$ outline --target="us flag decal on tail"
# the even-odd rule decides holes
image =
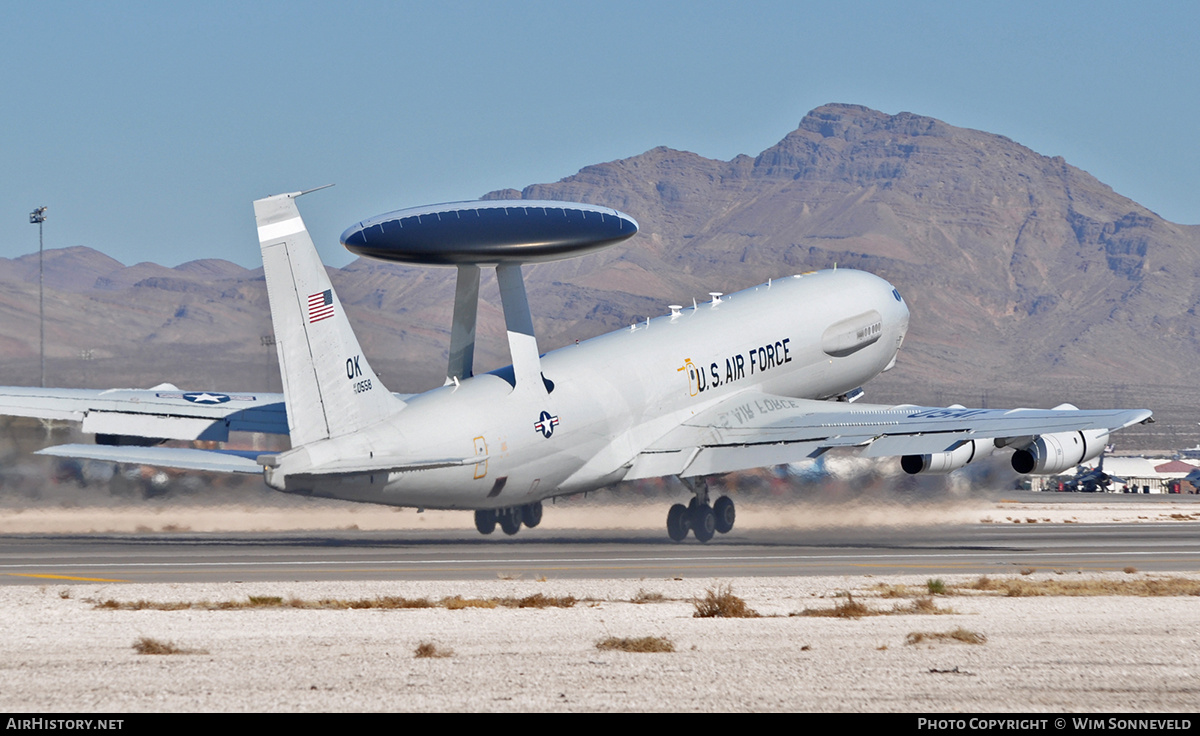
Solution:
[[[309,322],[313,323],[333,316],[334,312],[332,290],[326,290],[308,297],[308,310]]]

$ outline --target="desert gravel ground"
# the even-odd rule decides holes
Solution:
[[[1016,597],[975,593],[935,597],[937,606],[955,611],[938,615],[903,614],[849,619],[788,616],[806,608],[833,607],[849,594],[881,610],[909,601],[879,598],[878,583],[926,586],[926,578],[900,577],[740,578],[731,586],[762,618],[695,618],[693,599],[731,581],[704,579],[439,582],[21,586],[0,587],[0,710],[15,712],[114,711],[866,711],[870,712],[1035,711],[1196,711],[1200,703],[1200,597]],[[571,608],[403,609],[104,610],[100,601],[240,601],[252,596],[314,599],[523,597],[535,594],[581,598]],[[601,652],[595,645],[609,637],[665,637],[677,651],[662,653]],[[947,633],[960,628],[987,637],[981,645],[948,639],[909,645],[912,632]],[[192,653],[146,656],[133,648],[141,636],[173,644]],[[416,658],[413,652],[424,642],[453,653],[443,658]],[[662,594],[662,602],[634,603],[639,594]],[[1109,573],[1106,577],[1127,580],[1150,576],[1139,573]],[[967,583],[975,578],[944,576],[946,584]],[[1055,578],[1054,573],[1036,573],[1025,580]],[[1064,572],[1058,579],[1084,579],[1084,575]]]

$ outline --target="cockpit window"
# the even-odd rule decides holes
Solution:
[[[903,302],[903,300],[899,293],[897,289],[894,288],[892,292],[893,295],[895,299],[899,302]]]

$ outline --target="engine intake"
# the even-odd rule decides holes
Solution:
[[[958,469],[975,460],[992,454],[995,448],[994,442],[990,440],[969,440],[953,450],[947,452],[919,455],[906,455],[901,458],[901,466],[904,471],[910,474],[946,474]]]
[[[1099,429],[1041,435],[1027,447],[1014,452],[1011,462],[1014,470],[1023,474],[1057,474],[1098,456],[1104,449],[1109,437],[1109,430]]]

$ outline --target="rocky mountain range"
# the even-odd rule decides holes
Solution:
[[[642,231],[628,243],[582,258],[524,269],[543,350],[616,329],[716,291],[728,293],[793,273],[836,265],[873,271],[897,285],[912,307],[912,325],[897,368],[867,386],[867,401],[981,405],[1145,406],[1155,410],[1159,423],[1128,433],[1124,446],[1168,448],[1197,444],[1200,338],[1200,226],[1173,224],[1057,157],[1045,157],[1003,136],[962,128],[910,113],[891,115],[858,106],[833,104],[814,109],[782,141],[759,154],[720,161],[663,147],[626,159],[590,166],[558,182],[488,193],[483,198],[554,199],[609,205],[637,218]],[[47,382],[52,385],[147,386],[164,380],[193,388],[278,389],[274,355],[261,338],[272,334],[262,273],[219,260],[195,260],[173,269],[148,263],[126,266],[90,248],[79,246],[46,252]],[[417,391],[441,384],[446,361],[454,276],[451,269],[417,269],[360,259],[330,273],[373,364],[392,391]],[[0,262],[0,384],[34,385],[38,382],[37,253]],[[494,274],[484,273],[477,371],[508,363]]]

